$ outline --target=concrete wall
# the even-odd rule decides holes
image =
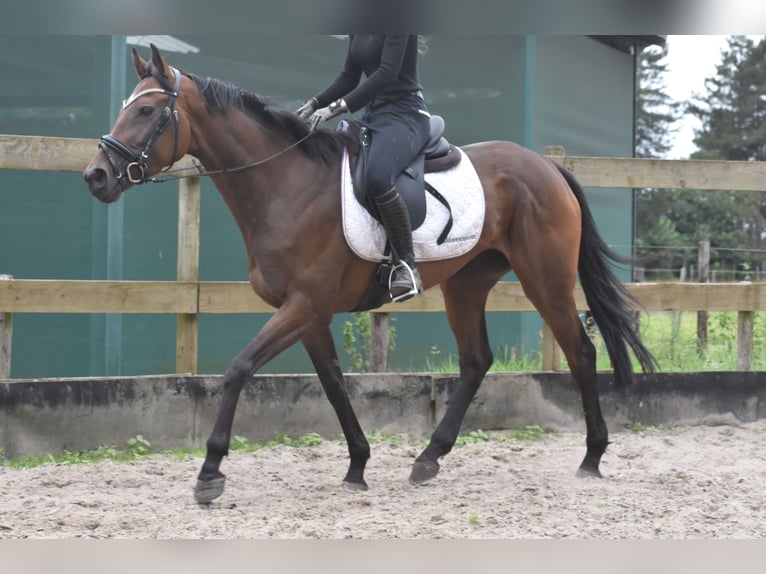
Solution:
[[[220,398],[220,376],[159,376],[109,379],[24,380],[0,382],[0,447],[9,458],[111,446],[125,446],[127,440],[141,433],[157,449],[203,446],[211,429]],[[680,373],[640,376],[627,394],[612,390],[608,374],[598,376],[603,410],[612,433],[634,424],[669,426],[745,422],[766,417],[766,373]],[[462,433],[475,429],[492,430],[537,425],[552,430],[585,431],[579,393],[568,373],[496,373],[488,375],[466,416]],[[245,388],[240,399],[233,431],[253,442],[266,442],[282,431],[293,438],[312,431],[332,439],[340,435],[340,427],[315,375],[265,375],[256,377]],[[446,408],[457,380],[454,375],[405,374],[348,375],[347,382],[350,396],[364,430],[427,436]]]

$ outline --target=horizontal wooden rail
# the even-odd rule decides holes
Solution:
[[[628,288],[648,311],[766,311],[766,283],[744,283],[648,283],[626,284]]]
[[[205,314],[270,313],[275,309],[254,294],[248,282],[103,281],[20,280],[12,279],[0,282],[0,312],[23,313],[138,313]],[[766,283],[635,283],[626,285],[647,311],[766,311]],[[488,300],[486,311],[508,312],[535,311],[534,306],[524,295],[519,282],[502,282],[493,287]],[[445,311],[441,292],[436,287],[402,304],[387,304],[375,311],[380,313],[441,312]],[[575,299],[579,310],[587,310],[587,303],[578,285],[575,289]]]
[[[561,156],[550,157],[568,169],[584,187],[694,189],[709,190],[766,191],[766,162],[751,162],[708,160],[669,160],[634,158],[608,158]]]
[[[172,313],[178,316],[177,341],[177,367],[180,372],[196,372],[198,314],[268,313],[274,310],[252,292],[248,283],[198,282],[199,242],[199,178],[192,178],[179,184],[179,241],[178,282],[0,280],[0,354],[9,354],[12,313]],[[573,173],[584,188],[671,188],[680,189],[766,191],[766,162],[748,162],[577,157],[564,155],[563,147],[546,148],[546,155]],[[679,283],[641,284],[627,285],[648,311],[670,310],[685,311],[739,311],[740,325],[746,332],[749,312],[766,310],[766,287],[761,284],[699,284]],[[81,172],[97,151],[98,140],[39,136],[0,135],[0,170]],[[518,283],[500,283],[491,291],[487,304],[487,311],[535,311]],[[382,306],[378,313],[443,312],[444,306],[440,291],[433,289],[403,304]],[[550,331],[543,330],[544,365],[556,365],[556,346],[551,342]],[[186,156],[175,166],[191,168],[185,175],[196,175],[192,157]],[[578,309],[585,310],[587,305],[578,286],[575,293]],[[0,356],[0,377],[9,370]]]
[[[98,140],[37,136],[0,135],[0,169],[7,169],[41,171],[82,171],[94,155],[97,149]]]
[[[59,280],[24,280],[14,279],[0,282],[0,312],[29,313],[166,313],[174,314],[198,312],[198,285],[194,282],[73,281]]]
[[[0,134],[0,169],[39,171],[80,172],[85,168],[98,150],[98,140],[91,139],[69,138],[41,136],[24,136]],[[192,167],[192,156],[186,156],[181,161],[176,163],[174,167]]]
[[[589,157],[551,155],[552,159],[570,170],[584,187],[629,188],[665,188],[709,190],[726,189],[745,191],[766,191],[766,162],[747,162],[708,160],[668,160],[633,158]],[[36,136],[0,135],[0,169],[59,171],[82,171],[93,156],[97,148],[98,140]],[[186,156],[177,166],[191,167],[192,157]]]
[[[176,314],[180,319],[195,320],[190,329],[179,329],[178,336],[177,365],[181,372],[196,372],[197,334],[196,318],[201,314],[272,313],[274,309],[252,292],[248,282],[194,282],[17,280],[4,276],[0,284],[0,350],[5,357],[0,357],[0,379],[10,376],[11,327],[13,313],[145,313]],[[739,312],[738,355],[741,370],[749,370],[752,350],[752,314],[756,311],[766,311],[766,283],[638,283],[626,285],[646,311],[724,311]],[[487,304],[487,311],[496,312],[536,311],[518,282],[501,282],[492,289]],[[386,317],[388,313],[444,312],[444,303],[439,289],[430,289],[421,296],[401,304],[388,304],[375,311],[377,316]],[[561,353],[548,328],[544,325],[542,344],[543,370],[559,370],[561,363]],[[588,307],[579,284],[574,291],[577,308],[585,311]],[[385,370],[386,356],[385,352],[379,360],[379,370]]]

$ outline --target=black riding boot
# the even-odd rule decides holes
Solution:
[[[375,200],[380,216],[391,246],[394,265],[389,278],[389,285],[390,295],[393,302],[402,302],[422,292],[422,283],[418,272],[415,266],[410,219],[407,209],[396,188],[392,186],[390,190]]]

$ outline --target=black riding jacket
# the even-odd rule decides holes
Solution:
[[[338,77],[324,90],[315,96],[319,107],[324,107],[333,101],[343,97],[350,112],[355,112],[374,100],[376,104],[393,101],[404,95],[416,92],[421,89],[417,74],[418,40],[417,35],[351,35],[344,68]],[[360,84],[362,71],[368,79]]]

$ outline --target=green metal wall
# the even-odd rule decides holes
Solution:
[[[92,137],[105,128],[109,111],[110,38],[36,37],[0,37],[0,74],[4,79],[0,84],[0,133],[9,134]],[[57,279],[77,279],[100,278],[105,275],[103,233],[105,207],[95,204],[84,190],[82,179],[76,174],[0,171],[0,272],[22,278]],[[43,315],[21,314],[14,317],[13,376],[69,376],[90,374],[90,357],[103,353],[103,337],[93,336],[93,318],[86,315]]]
[[[586,37],[433,36],[421,61],[421,78],[430,110],[447,118],[449,139],[457,144],[494,139],[511,139],[541,152],[546,145],[564,145],[569,155],[632,155],[633,57]],[[92,199],[78,174],[0,172],[0,271],[21,278],[173,280],[176,272],[177,186],[171,183],[132,188],[117,205],[105,206]],[[124,37],[8,38],[0,37],[0,74],[15,81],[0,84],[0,133],[95,138],[107,132],[120,103],[136,82]],[[28,377],[166,373],[175,370],[175,316],[34,315],[24,314],[14,318],[13,377]],[[183,36],[183,40],[201,49],[197,54],[165,54],[173,65],[197,74],[223,78],[293,109],[336,76],[345,54],[346,41],[326,36]],[[202,193],[200,275],[202,280],[247,280],[246,259],[239,232],[217,191],[205,180]],[[432,314],[402,314],[395,317],[397,348],[390,359],[394,369],[422,369],[437,351],[443,357],[456,350],[444,316]],[[200,371],[222,372],[231,358],[255,335],[269,316],[222,316],[200,317]],[[628,249],[631,242],[632,201],[628,193],[589,192],[593,209],[607,242]],[[537,349],[541,324],[536,314],[489,313],[490,337],[499,353],[506,346],[526,351]],[[303,372],[312,370],[305,352],[297,345],[273,361],[263,372]],[[333,322],[340,354],[343,359],[342,324],[351,318],[343,314]]]

